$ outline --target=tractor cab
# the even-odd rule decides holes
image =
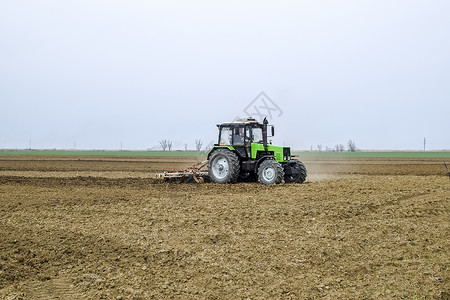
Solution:
[[[219,134],[218,143],[214,146],[230,146],[236,151],[237,151],[241,159],[247,159],[251,158],[252,154],[251,148],[253,144],[267,145],[267,122],[266,118],[262,124],[252,118],[248,118],[246,119],[242,119],[217,125],[219,129]],[[274,127],[270,126],[271,136],[274,136]]]
[[[259,143],[263,143],[263,126],[258,122],[255,119],[249,118],[247,119],[241,119],[234,122],[230,122],[217,125],[219,129],[219,143],[215,146],[225,146],[244,145],[248,145],[253,142]]]

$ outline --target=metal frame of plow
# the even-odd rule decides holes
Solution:
[[[167,179],[165,180],[173,179],[180,180],[187,179],[187,182],[193,180],[198,183],[200,182],[200,177],[203,181],[208,175],[208,173],[209,172],[200,170],[205,167],[207,165],[208,161],[203,161],[187,168],[182,171],[175,171],[159,173],[156,173],[156,178],[159,179]]]

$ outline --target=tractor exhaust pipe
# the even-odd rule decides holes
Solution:
[[[263,127],[262,131],[263,137],[263,145],[266,152],[267,150],[267,126],[268,122],[266,118],[264,118],[263,123]]]

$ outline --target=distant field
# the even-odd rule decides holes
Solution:
[[[0,150],[0,155],[50,155],[79,156],[145,156],[190,157],[206,156],[206,151],[123,151],[101,150]],[[353,157],[358,158],[437,158],[450,158],[450,151],[430,151],[426,152],[416,151],[370,151],[348,152],[324,152],[295,151],[292,153],[301,157],[311,158],[342,157],[349,158]]]

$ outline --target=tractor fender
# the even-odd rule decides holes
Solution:
[[[257,173],[259,167],[262,162],[268,159],[275,159],[273,155],[266,155],[259,158],[259,159],[255,165],[255,169],[254,172]]]
[[[209,152],[207,156],[207,159],[208,161],[212,153],[218,149],[224,149],[224,148],[234,152],[235,151],[234,147],[230,146],[214,146]]]

